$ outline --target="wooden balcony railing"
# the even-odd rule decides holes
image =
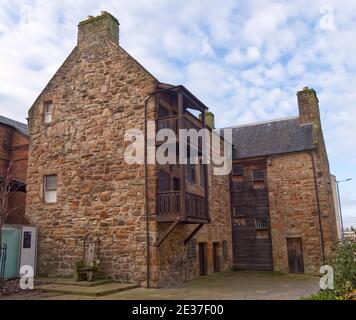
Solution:
[[[174,221],[179,216],[181,217],[181,221],[198,220],[204,220],[208,221],[208,216],[206,208],[206,199],[201,196],[187,192],[185,194],[185,214],[182,212],[180,202],[181,204],[181,197],[182,195],[180,191],[169,191],[167,192],[159,192],[157,195],[157,219],[160,221]]]
[[[206,202],[204,197],[194,194],[186,192],[186,216],[190,218],[205,219],[207,219]]]
[[[170,116],[166,117],[157,119],[157,123],[156,128],[157,126],[157,131],[163,129],[170,129],[177,133],[178,128],[179,130],[178,123],[178,117],[176,116]],[[183,119],[183,128],[181,129],[193,129],[200,130],[202,127],[202,125],[199,125],[185,116]]]
[[[166,117],[157,119],[157,131],[158,131],[162,129],[170,129],[177,133],[178,125],[178,117],[176,116],[168,116],[170,117]]]
[[[157,216],[160,218],[164,219],[168,219],[174,218],[180,215],[180,191],[170,191],[166,192],[159,192],[157,198]]]

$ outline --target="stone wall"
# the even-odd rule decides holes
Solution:
[[[188,246],[183,245],[185,239],[189,236],[191,232],[197,225],[183,224],[178,225],[175,229],[161,245],[157,250],[158,274],[153,280],[153,286],[159,287],[168,283],[176,283],[191,280],[199,277],[199,262],[198,243],[206,243],[207,247],[207,274],[213,273],[213,243],[219,243],[218,252],[220,263],[220,270],[225,271],[232,268],[232,245],[230,202],[229,185],[229,176],[214,176],[209,169],[209,210],[211,223],[203,226],[194,238],[196,244],[195,249],[195,256],[191,258],[188,257]],[[170,225],[166,223],[160,223],[158,227],[157,238]],[[223,255],[223,241],[227,241],[227,249],[226,256]]]
[[[42,275],[72,275],[75,262],[82,258],[82,245],[79,241],[87,235],[100,240],[101,271],[118,280],[144,284],[150,271],[151,286],[160,286],[168,283],[184,281],[198,276],[197,259],[188,266],[183,242],[194,225],[179,225],[159,249],[153,245],[160,235],[165,226],[156,222],[156,199],[157,169],[155,165],[148,165],[146,172],[144,164],[127,164],[124,160],[124,151],[129,142],[123,140],[128,129],[145,129],[145,104],[147,108],[146,120],[154,120],[156,115],[155,100],[150,94],[156,90],[157,80],[151,75],[118,45],[118,37],[113,36],[117,20],[105,12],[100,18],[91,18],[84,23],[79,24],[78,44],[35,102],[29,113],[31,142],[28,172],[28,188],[26,212],[31,222],[38,227],[38,273]],[[231,234],[228,177],[210,177],[210,205],[212,224],[204,227],[197,236],[197,241],[209,242],[209,249],[213,241],[228,241],[227,257],[222,263],[222,270],[231,266]],[[44,175],[57,174],[57,203],[45,203],[43,195]],[[49,101],[53,102],[52,123],[44,124],[44,104]],[[147,239],[149,243],[149,270],[147,266]],[[148,199],[147,208],[145,199],[146,191]],[[188,267],[193,269],[186,273]],[[91,32],[99,32],[97,36]],[[210,248],[208,253],[211,260]]]
[[[126,130],[135,128],[143,130],[145,100],[155,87],[156,81],[150,74],[110,38],[104,39],[101,34],[101,42],[82,41],[73,51],[46,87],[29,111],[31,142],[28,175],[27,215],[32,223],[38,227],[39,234],[38,245],[38,273],[44,275],[54,274],[58,275],[71,274],[76,261],[82,258],[82,245],[78,241],[88,234],[100,240],[100,257],[102,270],[114,278],[126,281],[140,282],[146,279],[146,234],[144,165],[128,165],[124,160],[124,151],[129,142],[123,141]],[[43,197],[43,177],[49,174],[58,174],[57,202],[52,204],[45,203]],[[48,125],[43,123],[44,115],[44,104],[47,100],[53,102],[53,121]],[[100,20],[105,24],[107,19],[111,19],[109,15]]]
[[[302,238],[304,263],[305,273],[319,275],[319,269],[323,262],[323,254],[320,229],[319,224],[317,202],[317,195],[315,187],[312,154],[315,158],[314,150],[312,153],[304,152],[280,155],[269,158],[267,169],[269,192],[272,244],[274,271],[288,272],[287,238]],[[318,179],[318,187],[319,201],[321,209],[321,221],[323,228],[323,239],[326,255],[330,253],[334,241],[336,240],[333,228],[335,221],[332,221],[331,212],[333,209],[333,202],[329,202],[328,188],[320,176]],[[324,171],[324,175],[327,175],[326,168],[320,167],[316,161],[316,172]]]

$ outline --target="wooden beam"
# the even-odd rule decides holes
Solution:
[[[161,244],[168,236],[174,229],[178,224],[180,221],[180,217],[177,217],[176,221],[175,221],[166,229],[162,235],[154,244],[155,247],[159,247]]]
[[[204,173],[204,178],[205,182],[204,186],[205,202],[206,215],[210,223],[209,204],[209,176],[208,169],[209,169],[207,164],[201,164],[203,165]],[[202,113],[202,126],[205,130],[206,126],[206,116],[205,109]],[[205,147],[205,150],[207,146],[202,146],[203,151]],[[212,131],[211,136],[213,133]]]
[[[180,182],[180,192],[181,190],[180,199],[180,208],[181,216],[184,217],[186,216],[186,198],[185,200],[186,192],[186,188],[185,167],[187,166],[181,163],[179,164]],[[182,129],[183,127],[184,129],[184,111],[183,96],[182,92],[179,91],[177,95],[178,95],[178,129]],[[183,145],[182,145],[180,140],[179,142],[179,161],[181,156],[181,152],[183,151],[183,147],[187,147]],[[179,130],[178,131],[178,135],[179,134]]]
[[[199,224],[191,233],[184,241],[184,245],[186,246],[187,244],[196,234],[203,226],[205,224]]]

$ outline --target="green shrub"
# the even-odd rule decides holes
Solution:
[[[314,294],[307,298],[300,298],[303,300],[343,300],[345,299],[342,295],[340,296],[337,295],[334,290],[326,289],[328,290],[322,290],[318,293]]]
[[[307,300],[345,300],[347,294],[355,290],[356,290],[356,241],[345,240],[336,244],[332,255],[327,263],[333,267],[334,273],[334,289],[332,290],[330,289],[322,290],[318,293],[314,294],[307,298],[303,297],[300,299]]]
[[[336,245],[329,263],[334,269],[334,290],[337,295],[341,295],[352,291],[356,289],[356,241],[344,241],[340,242]]]

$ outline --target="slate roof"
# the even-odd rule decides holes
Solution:
[[[5,117],[0,115],[0,123],[10,126],[14,127],[16,129],[22,133],[26,135],[29,135],[28,125],[25,124],[11,119]]]
[[[233,151],[233,159],[239,159],[285,153],[315,149],[313,142],[313,131],[312,124],[307,124],[301,125],[298,117],[294,117],[266,122],[232,127],[232,142],[234,146]]]

